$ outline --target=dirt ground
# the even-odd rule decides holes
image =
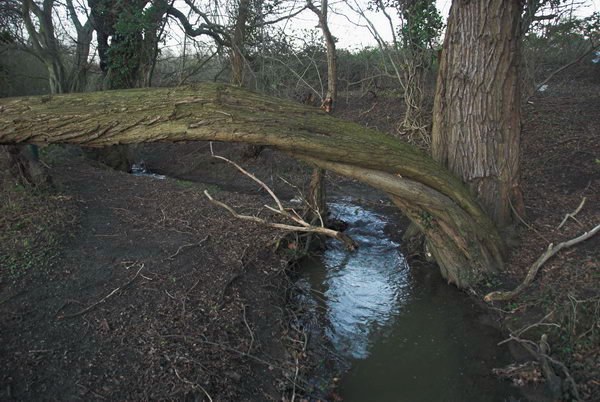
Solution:
[[[296,370],[295,333],[290,328],[286,306],[290,281],[285,271],[290,256],[272,253],[280,232],[236,220],[204,198],[203,190],[244,212],[264,214],[265,198],[256,184],[210,156],[207,143],[176,145],[139,145],[130,152],[154,171],[172,177],[164,180],[128,175],[83,160],[75,150],[59,148],[43,150],[42,158],[51,168],[56,189],[52,194],[31,192],[3,178],[0,196],[0,314],[3,320],[0,329],[0,400],[135,400],[144,399],[212,400],[278,400],[303,386]],[[565,82],[531,98],[524,106],[522,172],[527,213],[519,230],[521,244],[513,250],[508,266],[508,278],[488,283],[481,292],[514,287],[525,277],[529,266],[551,244],[571,239],[600,223],[600,82]],[[531,287],[514,301],[489,306],[506,331],[537,342],[542,333],[548,334],[553,356],[564,364],[577,383],[582,400],[600,400],[600,235],[557,255],[543,266]],[[302,186],[308,168],[267,150],[255,159],[243,159],[243,147],[215,143],[216,153],[239,161],[270,184],[285,201],[295,196],[297,189],[280,179]],[[339,106],[338,115],[393,134],[400,118],[401,99],[351,98]],[[330,176],[330,193],[352,192],[357,183]],[[542,384],[539,367],[533,365],[529,372],[511,380]],[[585,197],[585,203],[576,217],[557,229],[566,214],[574,211]]]
[[[48,196],[32,194],[3,182],[0,302],[1,400],[147,400],[151,399],[204,400],[210,396],[215,400],[278,400],[292,384],[285,378],[293,372],[286,354],[286,316],[281,307],[286,305],[286,260],[272,253],[272,243],[280,234],[252,223],[241,223],[207,201],[202,191],[208,188],[212,195],[247,213],[257,213],[263,202],[256,196],[226,192],[213,187],[171,179],[163,180],[134,176],[78,161],[53,165],[53,179],[58,190],[49,197],[51,205],[41,203]]]
[[[559,85],[550,85],[548,91],[536,95],[525,104],[522,139],[522,182],[525,198],[526,212],[520,234],[520,245],[513,252],[508,265],[510,277],[519,281],[524,278],[530,265],[552,244],[556,245],[576,237],[600,224],[600,84],[596,81],[567,81]],[[522,334],[524,338],[538,341],[543,333],[548,334],[553,356],[565,363],[578,385],[580,398],[587,400],[600,400],[600,234],[588,240],[564,250],[543,265],[534,284],[513,302],[498,304],[508,330],[515,334],[530,325],[539,324]],[[582,205],[575,218],[570,218],[559,228],[566,214],[574,213]]]

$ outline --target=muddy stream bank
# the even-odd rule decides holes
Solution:
[[[492,316],[466,294],[447,284],[433,265],[410,266],[400,252],[402,232],[407,222],[398,210],[387,202],[384,194],[352,180],[330,177],[328,199],[333,218],[346,222],[349,226],[345,232],[360,243],[357,253],[348,253],[339,242],[329,241],[322,257],[303,260],[297,283],[301,296],[298,301],[310,312],[302,324],[314,342],[331,351],[314,355],[311,364],[319,366],[308,380],[305,397],[310,400],[341,397],[346,401],[470,401],[544,400],[541,390],[518,388],[500,380],[492,373],[492,369],[504,367],[515,360],[507,348],[496,345],[504,338]],[[263,178],[285,199],[294,197],[294,192],[275,178],[282,170],[289,181],[298,182],[306,170],[287,159],[265,150],[260,161],[246,160],[254,173]],[[239,176],[235,169],[214,169],[211,158],[204,159],[201,152],[196,154],[196,163],[184,177],[195,182],[214,182],[245,194],[256,192],[255,184]],[[182,177],[181,173],[159,168],[158,173]],[[235,156],[235,151],[225,147],[219,152],[226,155],[231,152]],[[332,378],[336,378],[336,387],[331,389]],[[151,161],[151,165],[161,165],[156,161]],[[219,177],[206,176],[211,172]]]

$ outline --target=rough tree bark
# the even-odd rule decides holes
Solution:
[[[522,213],[522,196],[519,184],[520,101],[518,68],[521,0],[481,0],[477,1],[455,0],[450,11],[439,69],[434,106],[432,141],[433,157],[466,182],[472,192],[498,227],[503,228],[512,224],[511,204]]]
[[[67,92],[66,87],[67,83],[66,79],[67,75],[63,61],[59,42],[55,35],[52,17],[54,2],[53,0],[45,1],[42,7],[32,0],[23,0],[22,5],[22,9],[23,21],[29,35],[33,49],[36,55],[44,64],[48,72],[50,93],[60,93]],[[31,14],[33,14],[37,20],[37,27],[34,20]]]
[[[425,74],[431,63],[432,57],[431,53],[432,45],[441,29],[441,20],[436,19],[438,15],[434,0],[399,0],[398,7],[404,21],[401,27],[402,47],[402,76],[401,85],[404,91],[405,113],[400,127],[414,140],[419,141],[425,146],[430,147],[431,142],[428,124],[425,118],[426,113],[425,106]],[[380,2],[380,7],[384,5]]]
[[[141,89],[55,96],[49,99],[38,97],[0,99],[0,144],[37,144],[66,143],[92,147],[149,142],[227,141],[266,145],[322,168],[357,178],[388,193],[392,199],[423,231],[442,272],[448,281],[464,288],[476,284],[485,273],[501,270],[503,265],[504,244],[494,225],[461,181],[439,164],[412,146],[368,128],[332,117],[316,108],[258,94],[239,88],[222,84],[207,83],[193,86],[170,89]]]
[[[66,4],[70,19],[77,33],[76,44],[76,50],[74,58],[73,66],[68,75],[68,92],[82,92],[86,90],[87,86],[87,77],[89,68],[88,59],[94,32],[91,19],[88,19],[83,25],[79,20],[72,0],[67,0]]]

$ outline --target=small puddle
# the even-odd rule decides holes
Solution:
[[[353,253],[347,252],[339,242],[329,241],[328,248],[320,259],[311,259],[303,264],[299,286],[311,289],[315,297],[309,302],[322,309],[326,336],[335,349],[341,361],[340,369],[343,373],[337,392],[345,401],[501,401],[520,396],[518,390],[507,383],[499,382],[491,373],[492,368],[502,367],[510,362],[508,352],[496,346],[501,339],[498,331],[482,322],[484,315],[475,308],[466,295],[444,282],[439,274],[431,268],[411,269],[399,249],[399,244],[386,236],[385,229],[389,222],[384,215],[344,200],[329,205],[334,217],[349,223],[346,233],[359,242],[359,250]]]

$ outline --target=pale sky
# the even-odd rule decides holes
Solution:
[[[368,46],[377,46],[377,42],[368,28],[365,20],[353,10],[359,8],[365,9],[369,0],[329,0],[330,8],[329,19],[329,26],[332,33],[338,40],[337,49],[358,49]],[[318,29],[318,22],[316,16],[309,9],[289,21],[279,23],[279,27],[287,31],[290,27],[296,30],[305,29]],[[365,11],[365,15],[369,18],[379,35],[386,41],[391,41],[391,31],[388,21],[382,14]],[[176,54],[180,52],[180,45],[183,41],[183,32],[175,21],[170,21],[169,37],[165,46]],[[588,15],[595,11],[600,11],[600,0],[585,0],[589,5],[578,10],[577,14],[583,16]],[[436,0],[437,6],[445,23],[452,0]],[[389,14],[397,25],[398,21],[396,14],[393,10],[389,10]],[[200,37],[201,42],[212,43],[211,39],[207,37]],[[180,4],[185,11],[185,4],[180,0],[176,0],[176,4]],[[302,4],[307,0],[294,0],[298,6]],[[225,9],[220,10],[223,15],[227,14]],[[313,0],[315,4],[319,4],[320,0]],[[190,22],[195,23],[194,18]],[[225,4],[230,3],[225,0]]]
[[[361,28],[349,23],[348,18],[355,22],[359,21],[360,17],[345,5],[346,2],[352,4],[356,2],[362,3],[364,8],[367,0],[346,0],[340,1],[330,0],[333,9],[346,16],[347,18],[330,12],[329,21],[330,29],[332,33],[338,40],[337,48],[355,49],[367,46],[376,46],[376,42],[367,28]],[[385,40],[391,40],[391,35],[389,25],[386,18],[379,13],[372,13],[366,12],[367,17],[372,21],[376,29]],[[588,6],[578,9],[576,13],[581,16],[586,16],[596,11],[600,11],[600,0],[587,0]],[[444,23],[446,21],[452,0],[437,0],[436,4],[441,13]],[[297,17],[307,27],[313,27],[317,26],[317,20],[312,13],[306,12]],[[393,12],[390,12],[390,16],[394,17]],[[365,24],[363,19],[360,24]]]

